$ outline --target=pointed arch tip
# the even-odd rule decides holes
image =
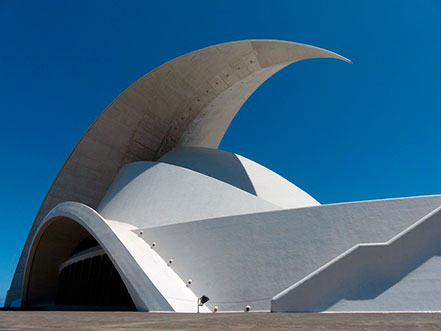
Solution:
[[[322,53],[323,56],[317,56],[318,58],[322,57],[323,58],[334,58],[340,60],[341,60],[350,64],[353,64],[353,61],[335,52],[319,47],[307,44],[289,41],[275,40],[267,40],[269,41],[286,43],[298,46],[301,46],[314,49]]]
[[[226,44],[231,44],[245,42],[249,42],[253,45],[261,43],[264,44],[272,44],[272,46],[276,48],[286,46],[293,46],[292,50],[299,49],[303,49],[306,53],[304,57],[298,57],[299,53],[293,52],[291,55],[294,61],[295,62],[303,59],[320,58],[332,58],[344,61],[350,64],[354,64],[351,60],[335,52],[319,47],[308,44],[297,42],[283,40],[259,39],[250,39],[252,40],[247,40],[225,43]]]
[[[252,48],[256,44],[266,44],[271,46],[275,48],[278,46],[292,46],[296,48],[315,50],[314,54],[309,54],[302,59],[319,58],[332,58],[336,59],[341,60],[350,64],[353,64],[353,61],[335,52],[319,47],[304,43],[284,40],[272,39],[244,39],[240,40],[223,42],[200,48],[178,56],[156,68],[152,71],[154,71],[170,63],[178,61],[185,57],[193,54],[202,53],[210,49],[221,47],[221,48],[248,43],[252,45]],[[293,58],[294,62],[301,60],[295,55]]]
[[[308,47],[314,48],[323,52],[327,54],[325,55],[329,55],[325,57],[334,58],[340,60],[341,60],[350,64],[353,64],[353,61],[335,52],[319,47],[307,44],[300,43],[287,41],[285,42],[290,43],[296,45],[300,45]]]
[[[350,64],[353,64],[353,61],[345,57],[339,55],[339,59],[346,62]]]
[[[353,64],[353,61],[348,58],[342,56],[336,53],[332,52],[334,55],[335,53],[335,58],[339,60],[341,60],[350,64]]]

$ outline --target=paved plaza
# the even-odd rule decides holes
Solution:
[[[276,314],[255,312],[245,313],[218,313],[200,314],[166,313],[118,312],[78,312],[56,311],[2,311],[0,315],[0,330],[25,330],[29,329],[48,330],[63,329],[74,330],[98,330],[102,329],[117,330],[131,330],[142,329],[167,330],[171,329],[184,330],[221,330],[225,329],[242,330],[274,330],[278,329],[303,330],[394,330],[441,330],[441,313],[334,313],[312,314]]]

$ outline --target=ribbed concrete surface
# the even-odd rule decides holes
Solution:
[[[171,329],[178,330],[223,330],[227,329],[240,330],[279,330],[283,329],[296,330],[439,330],[441,326],[441,313],[380,313],[358,314],[295,314],[247,313],[187,314],[165,313],[113,312],[21,312],[5,311],[0,313],[0,330],[44,329],[95,330],[134,330],[138,329],[159,330]]]

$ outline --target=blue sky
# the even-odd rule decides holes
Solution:
[[[354,64],[322,59],[304,61],[288,67],[266,82],[247,102],[234,120],[221,145],[222,149],[238,153],[254,160],[279,173],[305,190],[322,203],[328,203],[441,193],[440,153],[441,95],[441,1],[255,1],[12,1],[0,0],[0,105],[1,116],[0,145],[2,153],[0,203],[2,230],[0,237],[0,303],[4,298],[24,243],[37,211],[58,171],[86,129],[109,103],[135,80],[159,65],[182,54],[217,43],[246,39],[277,39],[301,42],[329,49],[353,60]]]

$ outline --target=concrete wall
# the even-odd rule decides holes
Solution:
[[[129,164],[122,168],[97,210],[104,218],[126,222],[139,227],[149,227],[217,217],[281,209],[279,207],[231,185],[185,168],[164,163],[148,162],[138,162]]]
[[[282,292],[272,300],[272,311],[279,312],[313,312],[329,310],[334,311],[437,311],[441,309],[441,209],[438,208],[387,242],[374,244],[363,244],[355,246],[315,272]]]
[[[172,150],[159,159],[160,162],[171,164],[190,169],[232,185],[284,209],[312,206],[320,205],[315,199],[292,183],[288,181],[279,175],[257,163],[244,157],[230,152],[209,148],[186,148],[180,147]]]
[[[241,310],[248,304],[254,309],[262,309],[269,310],[271,298],[359,243],[382,243],[396,235],[436,208],[441,204],[441,196],[422,197],[329,205],[235,216],[147,228],[143,229],[142,238],[149,243],[155,241],[158,245],[154,248],[164,260],[173,259],[173,268],[182,279],[193,279],[192,288],[196,295],[208,295],[211,299],[209,307],[216,305],[222,310]]]

